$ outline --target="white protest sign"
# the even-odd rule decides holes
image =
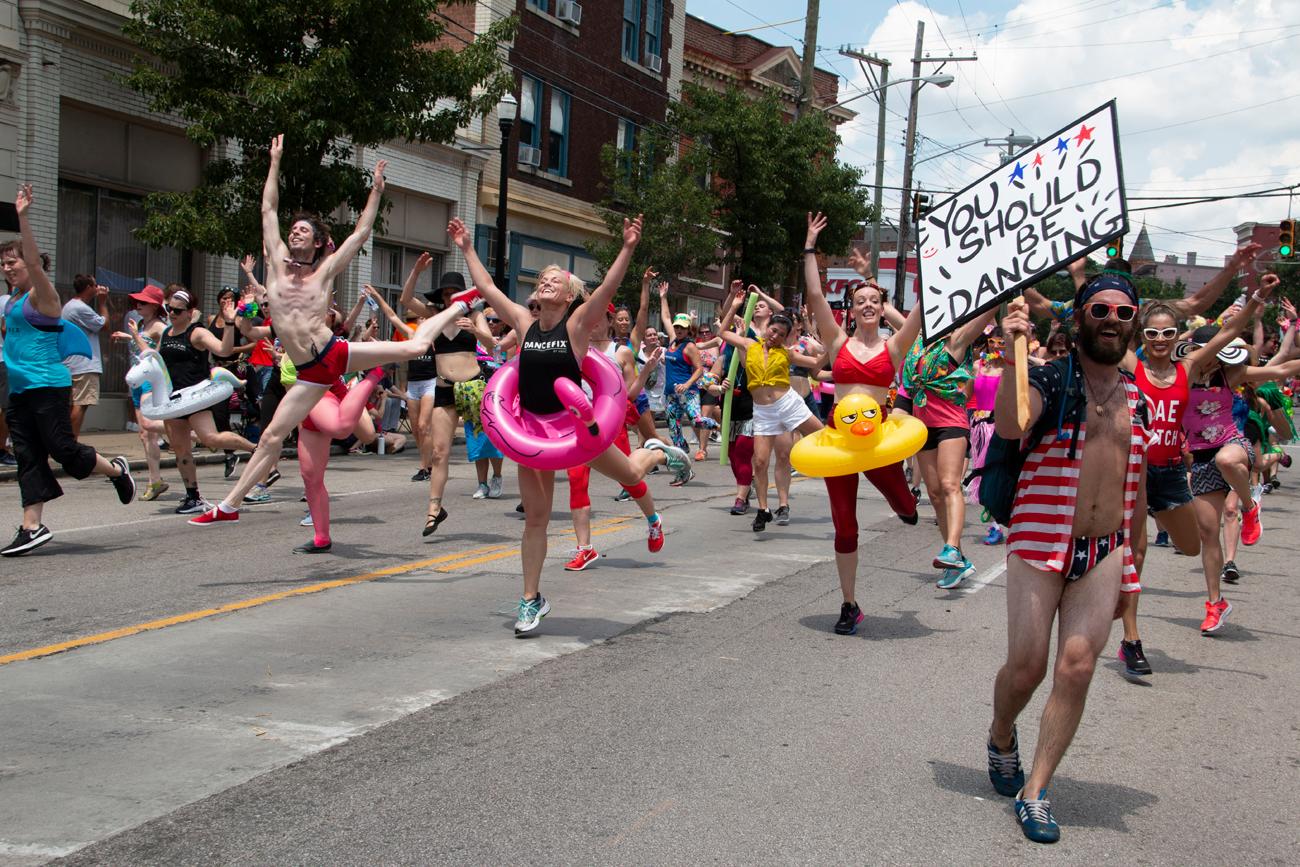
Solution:
[[[1114,100],[1044,139],[931,210],[918,224],[918,252],[925,341],[932,341],[1014,295],[1038,279],[1128,231]]]

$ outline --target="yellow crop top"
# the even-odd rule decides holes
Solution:
[[[769,348],[765,354],[762,341],[757,341],[749,346],[746,353],[745,366],[750,390],[762,386],[790,386],[790,360],[788,350],[783,346]]]

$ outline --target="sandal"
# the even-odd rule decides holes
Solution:
[[[422,532],[422,536],[426,537],[434,533],[439,525],[448,518],[449,514],[441,505],[438,515],[428,514],[426,522]]]
[[[698,462],[700,461],[704,461],[707,459],[705,451],[701,449],[694,454],[694,460]]]

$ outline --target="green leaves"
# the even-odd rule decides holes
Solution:
[[[214,149],[196,191],[150,196],[143,240],[232,255],[260,249],[260,191],[268,167],[267,146],[275,133],[286,133],[281,185],[282,215],[305,211],[329,216],[343,204],[360,211],[368,193],[368,173],[353,164],[354,151],[394,140],[451,142],[457,128],[490,111],[510,83],[497,57],[500,44],[514,36],[515,19],[498,20],[469,45],[443,36],[471,36],[449,29],[440,11],[445,0],[317,0],[313,3],[255,0],[134,0],[125,32],[143,51],[127,80],[158,111],[179,114],[189,122],[188,136],[201,146]],[[340,238],[350,231],[350,223],[336,223],[332,228]]]

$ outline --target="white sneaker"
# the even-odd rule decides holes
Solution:
[[[502,476],[495,476],[490,479],[487,496],[491,499],[496,499],[501,497],[502,493]]]
[[[313,527],[314,523],[312,515],[308,511],[308,513],[300,522],[300,526],[307,527]]]
[[[489,486],[481,482],[472,496],[473,499],[484,499],[488,497],[489,491]]]

